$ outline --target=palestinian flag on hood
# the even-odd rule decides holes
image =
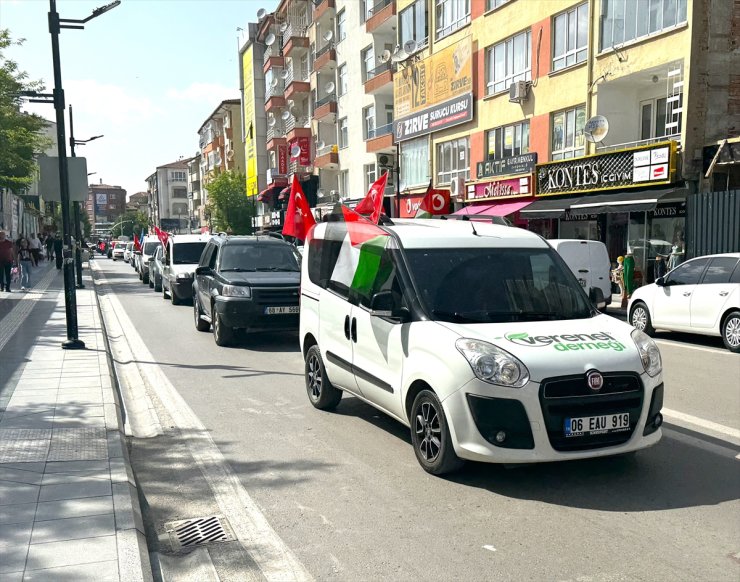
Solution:
[[[338,283],[363,296],[369,296],[391,272],[390,265],[383,264],[383,253],[393,242],[392,237],[383,229],[344,205],[337,204],[330,215],[325,235],[328,240],[341,241],[341,246],[331,273],[331,280]]]

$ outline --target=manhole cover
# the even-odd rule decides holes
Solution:
[[[231,541],[235,539],[231,531],[225,518],[220,516],[208,516],[210,517],[196,518],[171,522],[165,524],[165,528],[170,537],[174,550],[192,547],[211,543]]]

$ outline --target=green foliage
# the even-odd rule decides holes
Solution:
[[[39,153],[48,145],[48,141],[41,132],[49,123],[38,115],[27,114],[20,111],[22,99],[19,93],[23,91],[39,91],[44,89],[41,83],[28,81],[26,72],[19,71],[16,63],[7,59],[4,54],[5,49],[13,45],[21,45],[23,40],[13,41],[8,29],[0,29],[0,153],[0,188],[6,188],[18,192],[28,187],[32,182],[36,166],[34,154]]]
[[[129,210],[122,214],[116,218],[114,227],[111,231],[111,237],[116,238],[122,235],[127,236],[132,239],[134,234],[140,237],[142,230],[148,233],[148,217],[146,213],[142,211]]]
[[[254,208],[252,202],[246,195],[246,179],[244,175],[233,171],[227,171],[219,174],[207,184],[208,197],[211,215],[211,221],[214,231],[232,232],[234,234],[252,234],[252,218],[254,214]]]

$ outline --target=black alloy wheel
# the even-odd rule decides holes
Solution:
[[[339,403],[342,397],[343,392],[332,385],[327,376],[319,348],[316,344],[310,347],[306,355],[305,362],[305,378],[307,394],[312,405],[316,408],[322,410],[329,410],[335,408]]]
[[[213,334],[215,343],[219,346],[228,346],[233,341],[234,333],[233,328],[225,325],[221,317],[214,308],[213,310],[212,323]]]
[[[423,469],[431,474],[440,475],[452,472],[459,469],[465,463],[455,453],[447,423],[441,403],[434,392],[430,390],[422,390],[416,397],[412,406],[410,421],[412,442],[417,459]]]
[[[196,295],[194,293],[193,300],[194,312],[195,326],[198,331],[205,332],[209,331],[210,326],[209,322],[202,319],[202,310],[201,312],[199,301]]]

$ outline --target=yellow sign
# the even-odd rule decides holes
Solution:
[[[472,37],[469,37],[420,61],[407,60],[404,67],[394,74],[394,118],[399,119],[420,110],[425,109],[463,94],[472,92]]]
[[[256,196],[258,193],[258,179],[256,145],[256,126],[253,79],[253,47],[251,43],[243,54],[243,97],[244,109],[243,114],[245,133],[246,186],[247,196]]]

